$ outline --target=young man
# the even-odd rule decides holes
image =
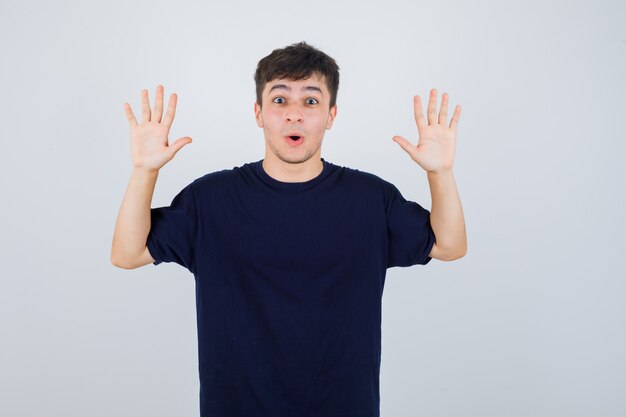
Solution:
[[[152,263],[175,262],[191,271],[195,277],[198,336],[201,416],[379,416],[379,380],[381,349],[381,303],[387,268],[428,263],[432,259],[455,260],[466,254],[466,236],[462,210],[452,170],[460,105],[446,127],[448,95],[444,94],[439,119],[436,115],[436,90],[431,91],[426,122],[419,97],[415,95],[415,116],[420,138],[416,147],[400,136],[392,138],[427,172],[432,195],[432,214],[415,202],[405,200],[397,187],[373,174],[333,164],[320,156],[324,131],[331,128],[337,112],[338,66],[331,57],[303,42],[274,51],[259,62],[255,76],[257,95],[254,109],[257,125],[263,129],[266,144],[265,159],[204,175],[186,186],[167,207],[149,208],[159,169],[192,139],[186,136],[169,145],[167,136],[175,114],[177,96],[173,93],[163,121],[163,86],[158,86],[154,111],[150,110],[147,91],[142,91],[142,124],[138,124],[128,103],[124,105],[130,125],[133,173],[116,222],[111,255],[112,264],[129,269]]]

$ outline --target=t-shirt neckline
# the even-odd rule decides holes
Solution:
[[[292,192],[305,191],[315,186],[329,175],[333,169],[334,165],[323,158],[320,158],[323,164],[323,168],[320,174],[310,180],[302,182],[286,182],[280,181],[270,176],[264,169],[262,164],[264,159],[259,160],[253,164],[254,170],[262,181],[272,188],[283,191]]]

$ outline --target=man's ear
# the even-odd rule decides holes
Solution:
[[[333,123],[336,116],[337,110],[337,106],[336,104],[330,109],[329,113],[329,117],[327,122],[326,129],[330,129]]]
[[[259,127],[263,127],[263,120],[261,112],[261,105],[259,105],[255,100],[254,106],[254,110],[256,122],[258,126]]]

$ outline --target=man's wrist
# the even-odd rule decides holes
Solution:
[[[159,171],[158,169],[141,167],[133,166],[133,173],[136,173],[143,176],[157,176]]]
[[[453,171],[451,167],[447,169],[435,170],[431,171],[427,171],[427,175],[432,176],[438,176],[453,175]]]

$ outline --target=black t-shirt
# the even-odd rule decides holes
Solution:
[[[200,408],[202,417],[379,416],[379,377],[381,353],[381,305],[387,267],[427,264],[435,238],[430,222],[430,212],[415,202],[405,200],[395,186],[373,174],[333,164],[321,158],[324,171],[307,182],[285,183],[270,177],[263,169],[262,160],[231,169],[212,172],[195,180],[176,195],[169,207],[153,208],[147,245],[156,265],[162,262],[175,262],[187,268],[195,276],[200,380]]]

